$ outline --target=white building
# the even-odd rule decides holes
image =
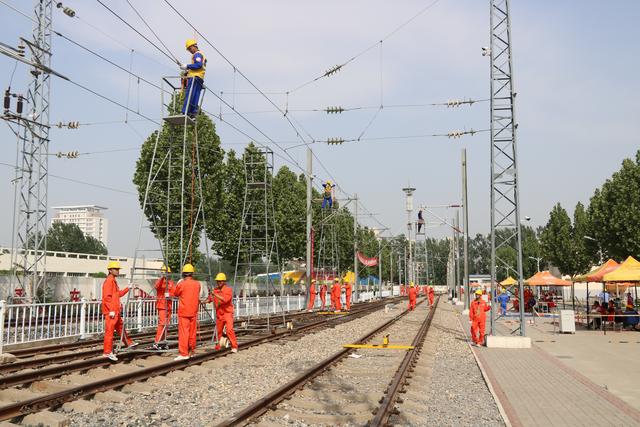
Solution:
[[[107,246],[108,238],[108,219],[104,217],[102,211],[108,208],[95,205],[79,205],[77,206],[70,206],[52,207],[57,212],[51,222],[60,222],[68,224],[76,224],[86,235],[94,237],[102,242]]]

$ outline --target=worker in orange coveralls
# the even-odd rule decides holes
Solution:
[[[313,278],[310,283],[309,292],[309,301],[307,309],[309,312],[313,311],[313,310],[315,303],[316,290],[315,286],[316,282]]]
[[[182,271],[182,275],[183,279],[178,283],[174,291],[174,295],[179,298],[178,311],[178,343],[179,355],[173,360],[184,360],[189,359],[191,353],[195,350],[197,338],[197,317],[200,300],[199,298],[201,287],[200,283],[192,278],[195,270],[192,264],[184,264]]]
[[[416,305],[417,295],[417,291],[414,284],[410,282],[410,287],[408,293],[409,300],[408,309],[409,310],[411,311],[415,309]]]
[[[475,291],[475,299],[471,302],[469,312],[469,317],[471,324],[471,332],[473,345],[478,346],[484,345],[485,336],[486,312],[492,308],[481,298],[483,294],[482,290],[479,289]]]
[[[341,311],[341,300],[340,302],[341,294],[341,289],[340,282],[338,278],[336,278],[332,287],[331,292],[331,308],[335,311]]]
[[[345,294],[345,300],[346,310],[349,311],[351,307],[352,290],[352,286],[350,282],[346,281],[344,284]]]
[[[223,336],[223,330],[226,325],[226,335],[231,345],[231,352],[235,354],[238,350],[238,342],[233,327],[234,320],[233,317],[234,310],[233,303],[233,289],[226,284],[227,276],[223,273],[218,273],[215,278],[216,283],[216,287],[213,291],[213,294],[209,296],[207,302],[213,301],[216,309],[216,323],[218,339]],[[220,343],[214,348],[220,351]]]
[[[166,273],[171,273],[171,269],[163,265],[161,270],[164,274],[155,282],[156,296],[156,306],[158,313],[158,326],[154,342],[153,348],[157,350],[161,347],[157,344],[161,341],[166,340],[166,335],[172,313],[172,306],[171,301],[167,298],[174,296],[175,284],[172,280],[167,277]]]
[[[129,348],[138,345],[129,338],[123,326],[121,311],[120,297],[124,296],[129,292],[129,288],[119,289],[116,279],[119,273],[121,267],[119,261],[110,261],[107,267],[109,273],[102,286],[102,312],[105,317],[105,329],[103,349],[103,356],[108,358],[113,361],[118,360],[115,354],[113,354],[113,342],[114,332],[117,332],[124,340]]]
[[[433,306],[434,300],[434,293],[435,295],[434,288],[431,286],[429,286],[428,291],[428,295],[429,303],[430,307]]]
[[[321,302],[321,310],[324,310],[326,306],[326,302],[327,286],[325,282],[323,282],[320,287],[320,292],[319,294]]]

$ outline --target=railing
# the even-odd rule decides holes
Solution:
[[[101,301],[88,301],[83,299],[78,302],[68,302],[25,304],[8,304],[4,301],[0,301],[0,354],[4,347],[33,342],[43,342],[62,338],[77,337],[83,339],[104,332],[104,316],[102,312]],[[256,316],[306,310],[306,295],[286,295],[280,296],[234,298],[234,317]],[[140,298],[122,302],[122,314],[126,329],[130,331],[140,331],[157,327],[158,323],[158,315],[155,298]],[[213,304],[200,304],[198,319],[203,324],[212,323],[215,316]],[[171,325],[177,325],[177,300],[171,301],[173,308],[169,321]],[[374,298],[373,292],[360,292],[359,301],[368,301]],[[320,299],[316,297],[314,308],[320,308],[321,304]],[[383,296],[388,296],[389,292],[382,291]]]

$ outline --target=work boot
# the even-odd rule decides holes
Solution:
[[[103,357],[105,357],[113,361],[118,361],[118,359],[116,355],[112,353],[107,353],[109,354],[103,354]]]
[[[238,351],[238,349],[236,348],[232,348],[231,351],[231,353],[237,353]]]
[[[179,361],[186,360],[190,358],[191,357],[187,356],[178,355],[175,359],[174,357],[174,361]]]
[[[152,346],[152,349],[155,350],[161,350],[160,346],[156,343],[155,342]]]

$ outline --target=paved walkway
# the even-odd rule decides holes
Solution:
[[[513,349],[473,348],[475,354],[495,396],[511,426],[618,426],[640,426],[640,412],[633,407],[535,344],[532,349]],[[633,385],[637,384],[638,370],[633,366],[628,366],[634,373],[625,379]],[[467,317],[462,317],[463,325],[468,328]],[[602,370],[607,370],[606,362],[602,361]],[[607,364],[616,363],[610,359]]]

